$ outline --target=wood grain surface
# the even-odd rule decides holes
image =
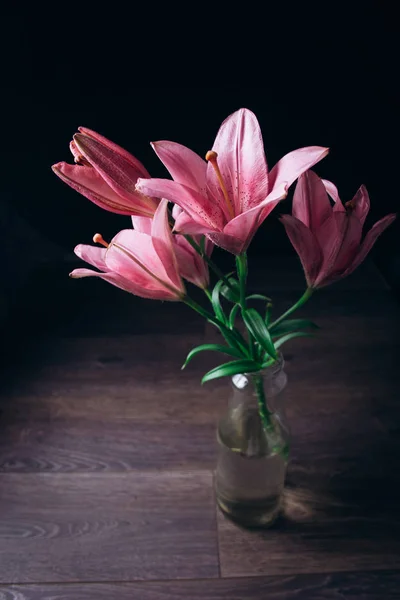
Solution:
[[[71,282],[56,274],[48,299],[33,294],[29,309],[21,316],[21,335],[3,338],[0,390],[0,600],[136,599],[140,600],[219,599],[382,600],[400,597],[400,478],[397,467],[400,458],[399,371],[397,367],[399,319],[399,307],[374,266],[367,262],[355,275],[330,289],[319,291],[297,315],[313,319],[321,328],[313,339],[295,339],[284,347],[288,382],[284,399],[293,436],[283,515],[271,530],[249,531],[234,525],[216,510],[212,482],[216,455],[215,427],[226,406],[230,385],[224,380],[200,386],[202,373],[222,361],[212,353],[198,356],[184,371],[179,370],[188,351],[195,345],[219,339],[218,331],[180,304],[141,301],[97,281]],[[249,287],[273,296],[276,314],[290,306],[301,294],[303,280],[297,261],[282,259],[282,268],[255,262]]]

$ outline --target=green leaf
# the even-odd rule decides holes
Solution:
[[[242,352],[242,356],[243,355],[249,356],[249,354],[246,342],[241,334],[235,329],[230,329],[222,323],[217,321],[216,319],[214,320],[209,319],[208,321],[212,324],[217,327],[224,338],[227,342],[231,346],[235,347]]]
[[[229,325],[232,330],[234,327],[235,320],[237,313],[240,308],[240,306],[239,304],[235,304],[231,310],[230,312],[229,319]]]
[[[271,357],[276,358],[277,356],[276,350],[270,334],[262,318],[255,309],[248,309],[242,312],[242,316],[246,326],[255,339],[260,345]]]
[[[227,277],[228,281],[231,287],[224,284],[221,288],[221,295],[231,302],[235,303],[240,301],[240,288],[239,283],[236,279],[232,277]]]
[[[202,384],[208,381],[222,377],[226,376],[230,376],[243,373],[259,371],[261,367],[259,364],[254,361],[244,359],[230,362],[216,367],[205,374],[202,379]]]
[[[285,335],[279,339],[275,342],[275,346],[276,350],[278,348],[291,339],[297,337],[313,337],[313,334],[305,332],[292,332],[294,333],[289,333]]]
[[[223,284],[222,280],[218,281],[213,290],[212,295],[211,301],[214,309],[215,314],[219,320],[226,324],[226,318],[221,305],[220,298],[220,291]]]
[[[204,344],[194,348],[189,352],[183,365],[181,368],[184,369],[194,356],[198,354],[203,351],[215,351],[223,353],[234,357],[243,358],[242,354],[239,350],[230,347],[217,344]]]
[[[205,242],[206,238],[205,235],[202,235],[200,240],[200,244],[199,245],[203,256],[205,253]]]
[[[315,323],[309,320],[303,319],[288,319],[279,323],[275,326],[270,328],[270,333],[274,335],[279,335],[295,331],[301,329],[315,329],[313,330],[320,328]]]
[[[272,302],[268,302],[266,306],[265,318],[264,319],[266,325],[268,326],[270,322],[273,305]]]
[[[271,302],[271,298],[261,294],[253,294],[246,297],[246,300],[263,300],[269,302]]]

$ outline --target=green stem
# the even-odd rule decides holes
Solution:
[[[258,408],[260,416],[264,428],[269,432],[274,431],[273,423],[271,419],[271,413],[267,406],[264,389],[263,380],[263,376],[260,374],[256,374],[253,376],[253,380],[257,397]]]
[[[247,270],[248,272],[247,265],[247,258],[246,253],[236,256],[236,263],[239,283],[240,285],[240,303],[242,310],[246,310],[246,290]]]
[[[243,338],[239,332],[235,329],[230,329],[221,321],[210,313],[191,298],[186,295],[182,300],[182,301],[210,322],[217,326],[228,343],[240,350],[245,358],[249,358],[249,351]]]
[[[236,257],[236,262],[237,272],[240,288],[240,304],[242,312],[246,310],[246,285],[248,270],[247,257],[246,252],[237,256]],[[249,330],[248,332],[248,339],[250,354],[253,359],[257,361],[257,354],[255,345],[255,341]]]
[[[267,327],[271,330],[285,319],[296,310],[302,306],[311,296],[314,291],[314,288],[307,288],[306,290],[299,300],[290,308],[277,319]]]
[[[196,251],[205,261],[214,272],[218,278],[223,280],[224,284],[229,287],[233,292],[234,289],[227,278],[215,263],[209,258],[205,252],[203,252],[201,248],[190,235],[184,235],[185,238],[189,243]]]

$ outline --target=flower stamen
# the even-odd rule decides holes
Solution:
[[[223,193],[226,204],[230,215],[232,219],[236,216],[235,215],[225,184],[220,170],[218,164],[217,160],[218,154],[214,151],[207,151],[205,158],[208,162],[210,162],[215,171],[220,187]]]
[[[96,243],[100,244],[107,248],[109,247],[109,245],[103,238],[101,234],[97,233],[93,236],[93,242]]]
[[[351,213],[356,207],[356,203],[354,199],[351,200],[345,203],[345,207],[347,211],[347,212]]]

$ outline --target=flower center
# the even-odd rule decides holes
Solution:
[[[233,220],[234,216],[235,218],[235,214],[224,182],[222,176],[221,172],[219,168],[217,160],[218,154],[214,151],[208,151],[205,157],[206,160],[211,163],[212,167],[213,167],[215,172],[227,206],[229,214]]]
[[[93,242],[96,243],[100,244],[107,248],[109,247],[109,245],[103,238],[101,234],[97,233],[93,236]]]

